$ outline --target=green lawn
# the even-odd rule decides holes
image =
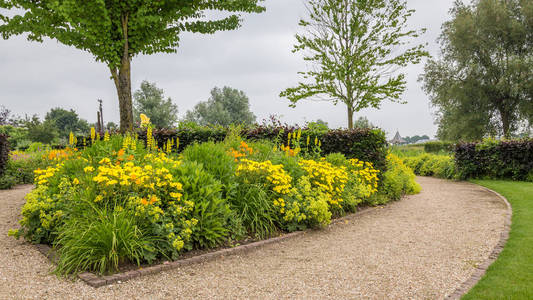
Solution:
[[[490,266],[486,274],[478,284],[466,295],[461,299],[533,299],[533,183],[489,180],[473,180],[472,182],[486,187],[498,192],[508,199],[513,208],[512,225],[509,239],[504,249],[497,260]]]

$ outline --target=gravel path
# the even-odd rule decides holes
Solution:
[[[22,186],[10,191],[0,191],[0,299],[157,299],[210,298],[229,299],[269,298],[273,299],[286,298],[313,299],[331,298],[400,299],[439,299],[450,293],[472,274],[476,265],[487,257],[498,240],[504,223],[505,205],[494,195],[474,185],[419,177],[423,189],[421,193],[323,230],[313,232],[239,256],[231,256],[197,265],[190,266],[97,289],[89,287],[79,281],[73,282],[61,280],[50,274],[51,264],[30,245],[7,236],[8,229],[15,227],[24,196],[32,186]]]

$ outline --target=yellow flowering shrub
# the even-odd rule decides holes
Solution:
[[[138,142],[135,137],[129,136],[124,138],[118,137],[110,138],[106,141],[97,141],[90,147],[78,153],[74,150],[55,151],[46,155],[58,163],[42,170],[35,170],[35,175],[37,188],[27,196],[27,201],[22,210],[23,218],[21,222],[22,228],[15,235],[23,235],[30,240],[37,243],[54,243],[55,233],[60,231],[65,218],[75,217],[83,211],[92,209],[103,210],[109,209],[130,211],[140,225],[165,238],[158,242],[159,255],[174,257],[185,247],[191,247],[191,236],[198,221],[193,214],[195,203],[193,197],[183,197],[183,184],[175,174],[180,174],[181,161],[160,151],[149,151],[137,147]],[[93,154],[97,153],[106,157],[98,158]]]
[[[313,189],[309,177],[303,176],[298,181],[287,197],[274,200],[274,204],[279,210],[287,230],[291,231],[304,229],[308,227],[323,227],[330,223],[332,214],[329,209],[329,205],[331,198],[329,194],[319,189]]]
[[[352,174],[351,178],[353,178],[358,186],[358,196],[361,198],[368,198],[378,191],[378,178],[379,170],[374,169],[372,163],[368,162],[361,161],[357,159],[349,159],[348,162],[348,166],[347,171]]]
[[[344,166],[337,167],[323,160],[318,161],[310,160],[301,160],[299,163],[302,168],[306,173],[313,188],[318,189],[325,193],[329,196],[328,203],[333,208],[342,208],[342,203],[344,200],[342,196],[345,187],[348,180],[348,174]]]
[[[292,179],[288,173],[283,169],[283,165],[275,165],[270,161],[258,162],[246,159],[242,159],[237,167],[236,172],[237,176],[244,177],[245,182],[261,182],[270,189],[277,194],[282,195],[288,194],[290,192]]]

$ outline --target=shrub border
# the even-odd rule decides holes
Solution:
[[[468,293],[481,279],[486,273],[491,264],[495,262],[501,252],[502,252],[509,237],[509,233],[511,229],[512,219],[512,207],[506,198],[497,192],[485,187],[476,184],[470,183],[494,194],[503,201],[507,208],[507,211],[505,220],[504,227],[500,234],[500,238],[498,242],[494,247],[488,258],[482,263],[478,265],[473,274],[456,289],[452,294],[448,295],[445,299],[454,299],[452,300],[460,299],[464,295]]]
[[[243,254],[260,248],[267,245],[279,243],[283,241],[303,235],[317,229],[308,229],[303,231],[298,231],[271,238],[232,248],[226,248],[180,260],[163,262],[163,263],[144,268],[103,276],[97,276],[96,274],[88,272],[81,273],[77,276],[81,281],[94,288],[110,285],[116,283],[122,283],[126,281],[144,276],[158,273],[182,267],[211,261],[228,256]],[[377,210],[387,205],[361,208],[356,212],[343,217],[332,220],[328,227]],[[42,244],[38,244],[34,247],[54,264],[57,258],[54,250],[50,246]]]

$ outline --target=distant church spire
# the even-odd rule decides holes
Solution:
[[[397,131],[393,139],[389,141],[389,143],[394,145],[405,144],[406,142],[401,136],[398,130]]]

